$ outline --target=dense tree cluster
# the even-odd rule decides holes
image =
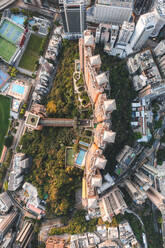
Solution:
[[[86,213],[84,210],[80,210],[76,212],[75,212],[72,218],[69,222],[68,225],[61,228],[52,228],[50,232],[50,235],[57,235],[65,233],[74,234],[84,233],[87,232],[91,232],[95,231],[97,223],[98,223],[98,219],[92,219],[89,221],[87,221],[85,217]]]
[[[65,148],[69,145],[73,145],[73,141],[76,137],[75,131],[71,128],[45,128],[41,131],[35,131],[25,134],[21,142],[22,146],[21,151],[33,157],[33,166],[31,172],[27,177],[28,181],[32,182],[38,189],[39,194],[42,199],[47,197],[47,208],[48,212],[58,215],[66,215],[68,212],[74,206],[75,189],[81,186],[82,171],[73,167],[65,167]],[[72,118],[79,115],[74,94],[73,83],[74,59],[78,58],[78,47],[77,42],[72,42],[64,41],[63,48],[59,60],[58,68],[55,80],[50,94],[46,102],[48,113],[51,117],[67,117]]]
[[[67,214],[70,208],[74,205],[75,189],[81,186],[81,180],[82,172],[78,169],[74,167],[65,167],[65,149],[67,145],[71,145],[72,141],[74,137],[74,133],[73,129],[61,128],[44,128],[42,132],[37,131],[33,131],[33,133],[24,135],[21,142],[22,146],[21,151],[33,157],[33,165],[31,171],[26,179],[38,188],[39,195],[42,199],[48,196],[47,201],[47,209],[49,213],[53,213],[57,215],[63,215]]]
[[[56,107],[56,111],[49,111],[51,117],[65,117],[72,118],[79,115],[78,109],[77,106],[77,100],[74,93],[73,80],[73,76],[75,59],[78,59],[79,56],[78,51],[78,42],[76,41],[72,41],[64,40],[63,42],[62,51],[60,55],[58,68],[54,84],[50,94],[48,98],[48,103],[47,107],[50,108],[53,103]]]
[[[126,144],[132,146],[136,138],[131,127],[130,121],[131,123],[132,115],[131,104],[136,95],[136,94],[133,88],[133,85],[129,77],[128,71],[126,67],[126,61],[120,59],[116,57],[109,56],[103,52],[102,48],[97,47],[96,52],[101,55],[102,65],[102,71],[109,71],[110,74],[109,78],[110,88],[110,98],[114,99],[116,100],[117,110],[113,111],[111,121],[112,119],[112,130],[116,132],[116,136],[115,143],[108,146],[105,152],[105,155],[108,160],[106,169],[111,172],[113,171],[116,164],[116,159],[115,159],[117,155]]]

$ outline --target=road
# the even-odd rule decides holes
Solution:
[[[126,212],[132,214],[138,219],[142,226],[142,227],[144,231],[144,224],[142,220],[138,214],[133,211],[129,209],[126,209]],[[148,248],[147,237],[146,239],[146,235],[143,231],[142,236],[142,237],[145,248]]]

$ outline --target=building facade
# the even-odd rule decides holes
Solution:
[[[72,1],[66,0],[59,0],[59,4],[62,18],[64,29],[65,35],[66,33],[66,38],[77,38],[81,37],[86,27],[86,8],[85,1],[83,0],[70,0]]]

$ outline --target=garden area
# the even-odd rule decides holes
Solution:
[[[81,184],[83,173],[81,170],[72,166],[65,166],[65,151],[67,147],[73,146],[73,140],[77,139],[78,132],[72,128],[52,128],[46,127],[41,131],[34,131],[31,133],[26,133],[22,138],[20,145],[22,145],[21,150],[18,147],[18,150],[32,156],[33,160],[33,167],[31,173],[27,175],[26,180],[36,186],[38,190],[40,198],[44,199],[44,195],[48,195],[47,201],[47,214],[57,216],[62,215],[67,216],[73,209],[75,201],[75,193],[76,189],[81,188]],[[59,60],[59,64],[56,76],[52,90],[45,102],[50,117],[64,117],[74,118],[75,116],[80,117],[81,115],[77,107],[77,100],[74,94],[73,81],[74,61],[78,56],[78,44],[74,41],[64,41],[63,48]],[[71,159],[72,155],[71,153],[69,158]]]
[[[133,88],[133,85],[129,77],[129,74],[126,67],[126,61],[120,59],[116,57],[109,56],[103,52],[103,49],[97,46],[95,54],[99,53],[101,57],[102,65],[102,71],[110,71],[110,76],[109,80],[110,84],[110,97],[116,99],[117,110],[113,111],[112,116],[112,130],[116,132],[115,143],[108,145],[105,151],[105,155],[107,160],[108,160],[106,168],[107,172],[113,173],[116,163],[116,157],[119,152],[122,148],[126,145],[132,146],[136,138],[132,130],[130,122],[131,122],[132,116],[131,104],[136,95],[136,94]]]
[[[52,105],[53,107],[52,112],[50,108],[49,111],[49,116],[52,117],[61,118],[59,117],[68,118],[72,118],[76,117],[81,119],[90,117],[92,113],[92,109],[90,108],[89,110],[80,112],[79,107],[80,104],[78,100],[78,94],[75,94],[74,90],[73,79],[73,75],[75,68],[75,59],[79,58],[78,41],[73,41],[63,40],[63,44],[62,49],[59,60],[59,65],[58,67],[56,76],[55,81],[50,94],[48,97],[47,102],[47,106],[49,106],[49,102],[53,103]],[[89,102],[88,97],[86,93],[81,91],[81,93],[82,98]],[[83,91],[83,85],[82,77],[80,77],[79,83],[80,83],[82,88],[80,89]]]
[[[0,156],[2,151],[5,138],[5,136],[7,133],[9,125],[10,109],[10,104],[11,100],[8,98],[1,95],[0,96]]]
[[[28,44],[24,53],[20,61],[19,66],[20,67],[27,70],[32,71],[32,72],[35,71],[37,63],[38,63],[39,57],[42,51],[43,47],[43,45],[45,38],[39,36],[34,34],[31,34],[31,36],[29,40]]]

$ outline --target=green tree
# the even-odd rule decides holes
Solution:
[[[5,143],[4,141],[5,146],[9,148],[9,146],[10,148],[13,142],[13,137],[11,134],[9,137],[8,135],[5,139]]]

